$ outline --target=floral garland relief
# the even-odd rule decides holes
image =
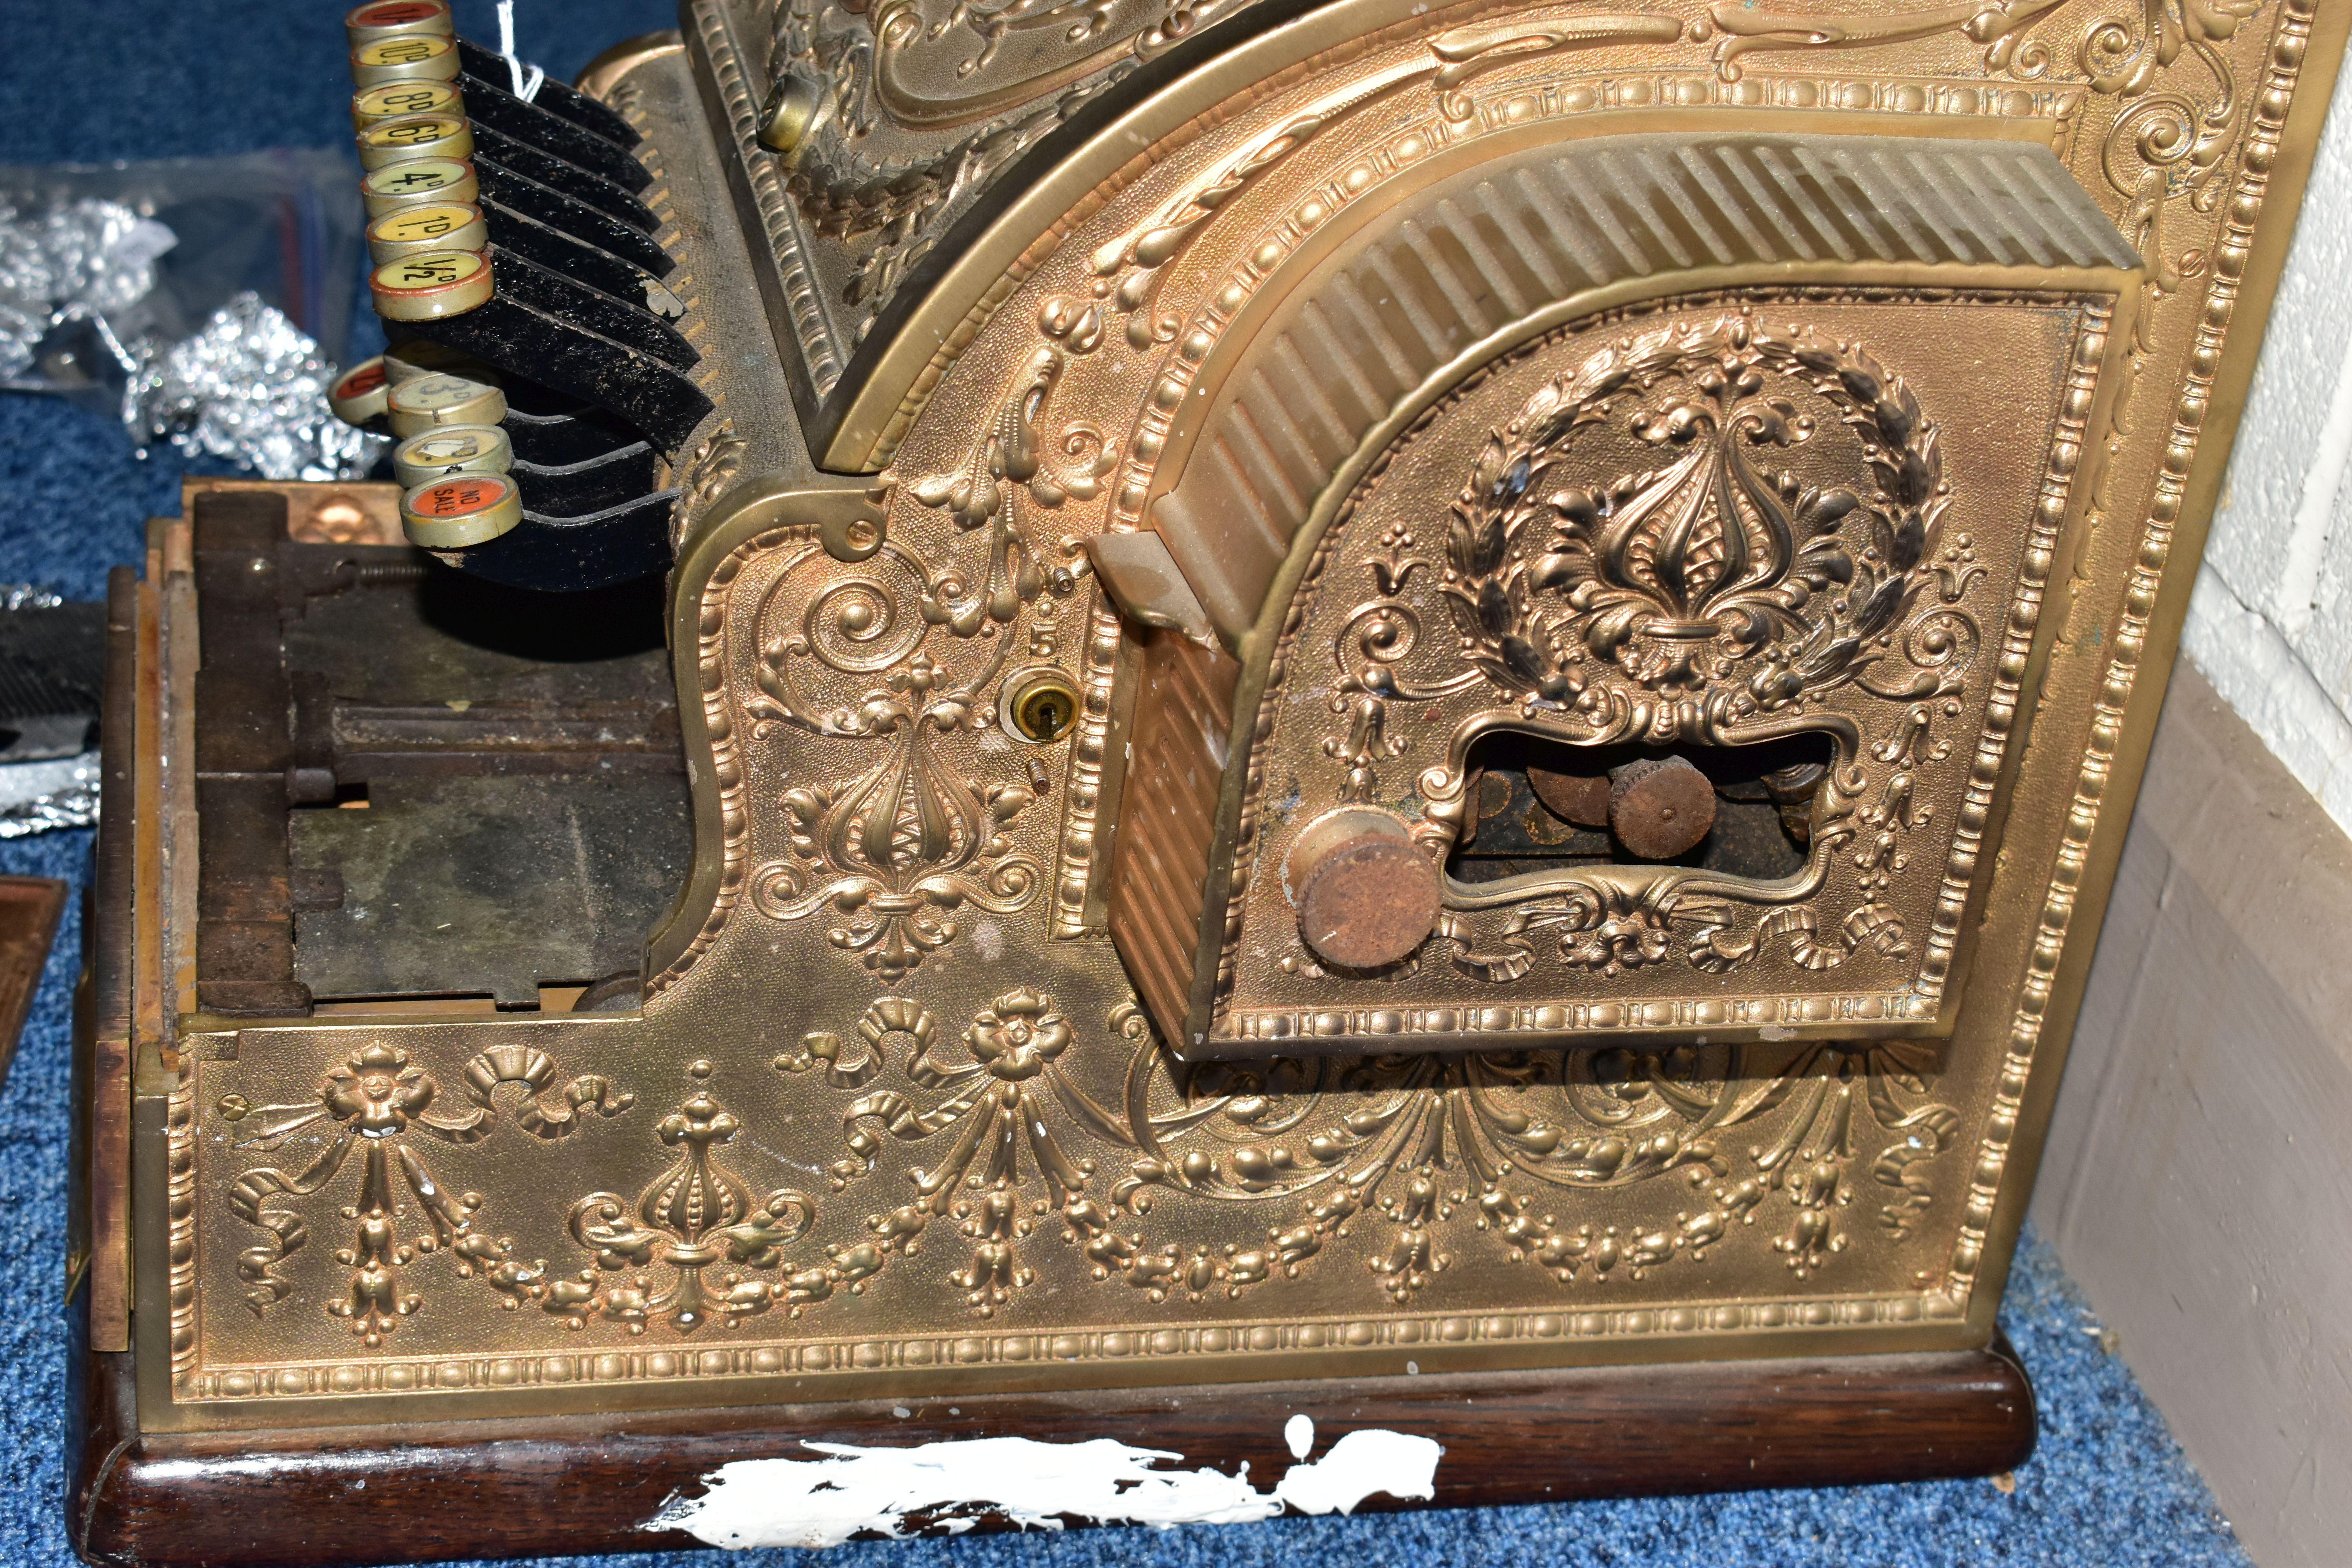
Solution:
[[[1129,1051],[1118,1094],[1106,1104],[1072,1071],[1072,1026],[1051,994],[1022,986],[1001,995],[952,1035],[928,1007],[898,995],[875,1001],[848,1034],[813,1033],[774,1065],[855,1096],[840,1110],[845,1152],[828,1170],[836,1192],[868,1183],[894,1142],[929,1156],[907,1170],[908,1201],[867,1214],[868,1245],[829,1250],[864,1280],[893,1258],[914,1258],[941,1225],[970,1246],[970,1262],[951,1274],[975,1314],[991,1318],[1038,1277],[1024,1254],[1045,1231],[1081,1251],[1097,1280],[1117,1280],[1157,1301],[1238,1296],[1277,1277],[1297,1277],[1333,1243],[1354,1240],[1367,1271],[1399,1307],[1454,1262],[1444,1223],[1463,1213],[1507,1260],[1532,1262],[1563,1286],[1637,1279],[1676,1258],[1703,1259],[1738,1228],[1765,1223],[1793,1279],[1808,1280],[1851,1245],[1845,1213],[1865,1193],[1859,1169],[1882,1191],[1873,1221],[1893,1240],[1907,1237],[1930,1197],[1923,1166],[1951,1145],[1958,1114],[1926,1099],[1934,1047],[1900,1043],[1708,1047],[1184,1065],[1169,1053],[1132,1003],[1109,1017]],[[1261,1240],[1212,1242],[1156,1234],[1155,1200],[1178,1207],[1253,1205],[1266,1215]],[[1596,1224],[1557,1213],[1580,1194],[1622,1191],[1662,1180],[1680,1187],[1680,1203],[1643,1226]]]

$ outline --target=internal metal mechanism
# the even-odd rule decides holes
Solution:
[[[656,584],[561,598],[520,592],[450,571],[407,545],[295,542],[285,497],[262,488],[203,497],[194,531],[194,576],[212,676],[197,682],[195,719],[206,748],[199,810],[206,812],[196,1000],[209,1012],[273,1016],[357,1008],[564,1009],[576,993],[615,975],[637,976],[645,934],[674,898],[692,858],[689,810]]]
[[[1472,751],[1464,827],[1445,867],[1449,877],[1471,884],[1540,873],[1555,865],[1675,862],[1762,882],[1798,874],[1806,863],[1829,770],[1830,745],[1824,737],[1803,737],[1745,747],[1661,751],[1621,746],[1583,750],[1503,731],[1484,737]]]

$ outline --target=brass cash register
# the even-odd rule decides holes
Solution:
[[[112,589],[101,855],[80,1044],[72,1529],[93,1562],[362,1562],[1487,1502],[1999,1472],[2031,1450],[2032,1396],[1994,1318],[2178,630],[2352,6],[2250,0],[686,0],[678,28],[610,50],[572,87],[453,36],[442,0],[374,0],[348,19],[375,299],[392,347],[337,385],[337,410],[397,438],[375,483],[199,482]]]

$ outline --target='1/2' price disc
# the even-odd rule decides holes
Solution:
[[[494,289],[489,260],[483,253],[444,249],[413,255],[379,265],[371,278],[371,289],[377,314],[390,321],[415,321],[442,319],[472,310],[490,300]]]
[[[471,473],[438,479],[415,487],[404,494],[401,509],[404,533],[413,543],[429,550],[462,549],[492,540],[513,529],[521,520],[520,490],[511,476],[495,473]]]

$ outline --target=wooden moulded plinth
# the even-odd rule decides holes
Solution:
[[[1372,1427],[1426,1436],[1444,1445],[1432,1500],[1408,1503],[1377,1493],[1359,1511],[1954,1478],[2013,1470],[2035,1445],[2035,1404],[2025,1371],[2005,1341],[1983,1351],[1198,1387],[982,1395],[484,1422],[187,1435],[140,1433],[130,1422],[131,1356],[88,1353],[77,1326],[69,1526],[80,1553],[96,1563],[331,1565],[699,1547],[685,1531],[645,1529],[667,1501],[725,1463],[761,1458],[812,1458],[807,1441],[888,1447],[1001,1436],[1066,1443],[1099,1438],[1183,1455],[1182,1466],[1276,1479],[1290,1462],[1284,1424],[1301,1412],[1316,1420],[1318,1450],[1351,1431]]]

